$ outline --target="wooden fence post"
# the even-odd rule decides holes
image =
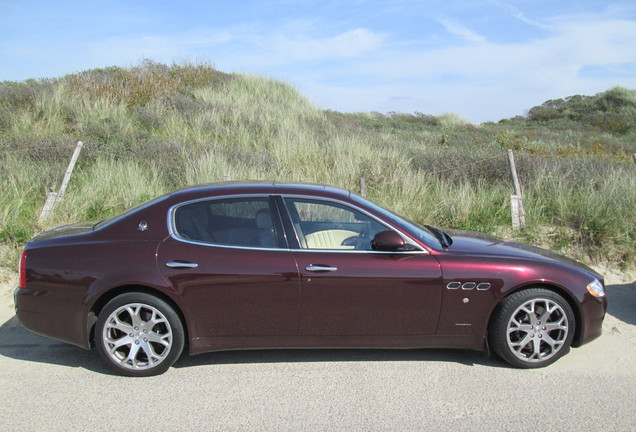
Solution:
[[[361,197],[365,197],[366,193],[366,188],[365,179],[361,177],[360,180],[360,193]]]
[[[60,187],[56,201],[62,199],[73,171],[83,145],[82,141],[78,141],[72,157],[66,172],[62,183]]]
[[[40,215],[38,221],[40,223],[47,219],[54,207],[55,203],[57,199],[57,192],[53,191],[51,187],[51,191],[48,193],[46,201],[43,207]]]
[[[64,176],[62,183],[58,192],[51,191],[48,195],[38,221],[42,222],[47,219],[57,203],[59,201],[63,198],[66,189],[83,145],[82,141],[78,141],[71,159]]]
[[[522,194],[517,172],[513,152],[510,148],[508,153],[515,194],[511,196],[512,227],[517,229],[525,225],[525,211],[524,211]]]

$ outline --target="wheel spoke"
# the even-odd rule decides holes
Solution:
[[[544,313],[540,316],[539,320],[543,323],[548,321],[550,316],[558,307],[559,306],[553,303],[551,308],[550,303],[546,302],[546,309]]]
[[[518,352],[524,349],[532,340],[532,338],[530,334],[526,334],[526,336],[520,341],[515,343],[511,343],[511,346]]]
[[[122,364],[123,364],[135,369],[138,369],[137,361],[136,357],[139,350],[139,345],[133,344],[131,344],[130,349],[127,356],[122,360]]]
[[[547,323],[544,325],[546,328],[546,332],[550,332],[556,330],[567,330],[567,325],[563,324],[563,322],[564,318],[559,321],[560,322],[552,323]]]
[[[133,343],[132,339],[128,336],[126,336],[119,339],[114,340],[110,339],[108,342],[108,345],[110,349],[111,353],[113,353],[119,349],[120,347],[130,345]]]
[[[531,302],[533,303],[527,305],[531,307],[529,309],[525,304],[524,306],[520,308],[520,310],[526,312],[527,316],[531,319],[534,319],[535,314],[534,313],[534,302]]]
[[[163,335],[155,333],[150,333],[147,335],[148,341],[149,342],[158,343],[165,346],[169,346],[171,342],[171,334],[167,334]]]
[[[140,317],[141,305],[130,305],[130,306],[126,308],[126,309],[130,316],[132,321],[132,326],[135,327],[139,327],[143,322]]]
[[[106,327],[107,328],[118,330],[124,333],[128,334],[132,331],[133,327],[130,325],[120,320],[118,316],[112,316],[110,320],[107,322]]]
[[[515,318],[517,317],[512,317],[511,321],[510,325],[511,324],[509,331],[513,331],[521,328],[522,324]],[[512,327],[514,324],[514,328]]]
[[[538,360],[541,358],[541,340],[537,338],[532,339],[533,350],[532,354],[530,357],[531,359]]]
[[[153,313],[151,318],[149,321],[156,325],[156,324],[163,323],[167,323],[167,319],[156,310],[153,310]]]
[[[142,350],[145,354],[148,362],[147,366],[150,367],[161,361],[161,355],[157,354],[154,350],[151,344],[147,343],[142,343],[140,346],[140,350]]]
[[[558,349],[558,347],[560,344],[551,337],[547,333],[543,335],[543,339],[544,343],[548,344],[552,349],[553,350]]]

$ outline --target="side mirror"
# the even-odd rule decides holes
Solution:
[[[406,243],[404,239],[397,232],[390,230],[380,232],[376,235],[372,241],[372,246],[374,250],[383,251],[401,251],[416,250],[416,248],[411,245]]]

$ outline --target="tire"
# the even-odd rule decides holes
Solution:
[[[512,294],[504,300],[496,312],[491,326],[489,335],[492,348],[498,355],[513,366],[521,368],[537,368],[544,367],[555,362],[569,351],[575,332],[575,321],[572,309],[568,302],[560,295],[550,290],[539,288],[530,288]]]
[[[95,343],[101,357],[109,366],[122,375],[140,377],[159,375],[165,372],[179,358],[184,346],[184,330],[181,321],[173,308],[164,301],[147,293],[132,292],[119,295],[108,302],[99,314],[95,329]]]

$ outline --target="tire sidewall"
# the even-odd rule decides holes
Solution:
[[[161,299],[150,294],[139,292],[130,292],[118,296],[110,300],[104,307],[99,314],[96,323],[94,335],[95,341],[95,345],[102,359],[113,369],[119,374],[127,376],[140,377],[152,376],[162,374],[170,368],[182,353],[184,345],[184,331],[182,323],[178,315],[170,305]],[[104,327],[109,316],[116,310],[122,306],[133,303],[144,304],[158,309],[167,319],[172,331],[172,342],[169,353],[163,361],[156,366],[148,369],[136,370],[126,368],[120,365],[112,359],[104,342],[103,335]]]

